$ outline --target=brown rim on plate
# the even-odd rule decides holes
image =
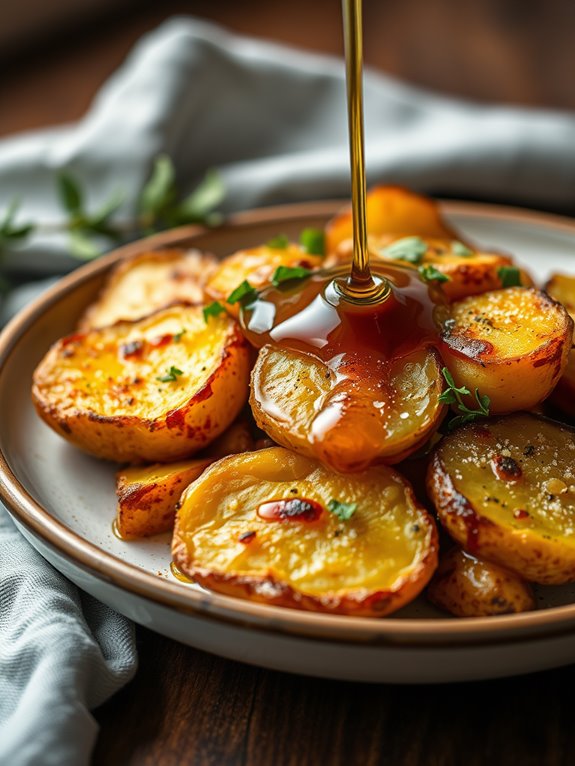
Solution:
[[[6,456],[0,450],[0,497],[18,521],[51,548],[100,580],[166,607],[202,618],[269,632],[347,643],[439,647],[444,646],[500,644],[506,642],[528,641],[542,634],[549,637],[572,632],[575,627],[575,604],[521,614],[457,620],[449,618],[372,618],[328,615],[277,607],[191,589],[181,584],[163,579],[115,557],[73,532],[49,513],[27,491],[10,468]],[[196,226],[186,226],[127,245],[70,273],[17,315],[0,335],[0,375],[16,346],[47,308],[62,300],[75,288],[100,276],[122,257],[168,246],[194,246],[194,240],[206,234],[206,230]],[[283,206],[244,212],[233,216],[217,231],[238,229],[244,232],[272,222],[302,224],[308,219],[328,218],[342,206],[343,202],[318,202]],[[448,202],[442,204],[443,213],[503,219],[560,230],[575,235],[575,222],[560,216],[498,206],[470,203]]]

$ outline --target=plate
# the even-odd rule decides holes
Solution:
[[[50,562],[77,585],[140,624],[195,647],[234,659],[281,670],[340,679],[410,683],[455,681],[504,676],[557,666],[575,661],[575,585],[538,589],[538,612],[485,618],[455,619],[437,612],[421,598],[392,617],[382,619],[347,617],[309,613],[245,601],[205,591],[197,586],[179,582],[170,574],[169,535],[142,542],[124,542],[113,535],[112,523],[115,515],[114,466],[81,454],[48,429],[35,413],[29,395],[32,371],[53,340],[71,331],[80,312],[96,294],[108,269],[123,256],[166,246],[198,247],[222,256],[240,248],[260,244],[281,231],[295,237],[305,226],[321,226],[342,204],[327,202],[260,210],[236,215],[224,226],[211,232],[188,226],[129,245],[75,271],[34,302],[9,324],[0,338],[0,461],[1,495],[23,535]],[[449,202],[441,206],[446,217],[466,236],[484,246],[511,252],[542,282],[552,269],[575,271],[575,223],[563,218],[500,207]]]

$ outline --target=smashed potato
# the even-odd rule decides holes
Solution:
[[[573,322],[563,307],[542,292],[531,288],[514,287],[490,292],[464,299],[451,305],[449,318],[444,324],[440,353],[458,386],[466,386],[471,392],[476,388],[490,399],[490,413],[494,414],[532,408],[548,396],[561,376],[566,365],[573,331]]]
[[[460,240],[460,236],[446,223],[440,213],[437,203],[431,199],[398,186],[379,186],[371,189],[367,194],[366,203],[367,231],[369,235],[376,238],[386,234],[391,239],[410,236],[428,237],[445,240]],[[339,245],[347,240],[352,239],[353,231],[352,213],[351,208],[347,208],[332,219],[326,226],[326,250],[328,254],[335,253]]]
[[[279,444],[302,454],[319,459],[337,471],[350,472],[363,470],[375,463],[396,463],[421,446],[437,427],[444,413],[444,408],[439,400],[442,390],[439,358],[432,349],[418,351],[389,363],[380,380],[375,380],[359,366],[351,378],[341,380],[338,374],[317,357],[268,345],[261,349],[252,373],[250,402],[257,425]]]
[[[138,320],[161,308],[180,303],[200,305],[203,301],[203,284],[218,262],[214,256],[193,250],[170,249],[143,253],[121,261],[111,272],[96,302],[90,305],[79,321],[78,330],[82,332],[110,325],[123,320]]]
[[[32,395],[38,414],[58,433],[90,454],[119,462],[166,462],[190,456],[216,438],[235,418],[247,400],[250,357],[247,343],[234,319],[225,314],[205,320],[201,308],[180,306],[163,310],[137,322],[127,322],[66,337],[55,343],[34,372]]]
[[[258,290],[270,284],[272,278],[277,268],[281,266],[293,268],[300,267],[312,270],[322,267],[324,260],[322,256],[309,254],[298,244],[291,243],[284,247],[273,247],[266,245],[238,252],[222,260],[218,267],[208,280],[205,288],[205,292],[209,299],[225,302],[235,289],[245,281]],[[239,304],[226,304],[226,309],[236,317],[239,311]]]
[[[523,413],[464,427],[443,438],[434,452],[428,475],[428,492],[436,507],[440,520],[450,534],[466,551],[513,571],[527,580],[544,584],[557,584],[575,581],[575,429],[531,414]]]
[[[435,569],[437,557],[437,536],[433,519],[415,500],[408,484],[393,470],[382,466],[351,476],[336,475],[316,461],[277,447],[218,460],[184,492],[178,512],[172,552],[179,569],[202,585],[227,594],[288,607],[343,614],[385,616],[414,598],[423,588]]]
[[[120,536],[125,539],[136,539],[150,536],[169,531],[173,528],[177,504],[184,489],[203,472],[206,467],[212,463],[213,459],[199,459],[167,464],[156,464],[144,467],[132,467],[123,469],[116,475],[116,493],[118,500],[116,522],[116,527]]]
[[[441,556],[438,568],[427,589],[427,596],[433,604],[457,617],[478,617],[525,612],[535,609],[535,599],[531,586],[517,575],[499,566],[477,558],[455,546]]]

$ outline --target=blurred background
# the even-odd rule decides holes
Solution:
[[[291,0],[282,3],[269,0],[201,0],[152,2],[127,0],[19,0],[4,10],[0,34],[0,135],[77,120],[84,113],[98,89],[123,60],[137,39],[167,18],[180,14],[192,15],[219,23],[239,32],[313,50],[342,56],[341,8],[339,0]],[[443,93],[476,100],[575,110],[575,44],[575,1],[567,0],[364,0],[365,64],[412,83]]]

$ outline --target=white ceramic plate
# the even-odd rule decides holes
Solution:
[[[37,418],[29,399],[31,372],[52,341],[71,331],[82,308],[92,299],[110,265],[126,254],[168,245],[196,246],[223,255],[243,247],[261,243],[280,231],[294,236],[305,226],[319,226],[338,206],[333,203],[314,203],[252,212],[236,216],[227,226],[209,233],[188,227],[139,242],[74,272],[29,307],[6,328],[0,340],[0,470],[3,498],[24,535],[51,563],[81,587],[139,623],[191,645],[235,659],[284,670],[343,679],[416,683],[486,678],[552,667],[575,661],[575,585],[538,590],[539,610],[528,614],[456,620],[439,613],[421,599],[390,618],[378,619],[329,616],[256,604],[202,591],[199,587],[178,582],[171,574],[168,535],[143,542],[124,542],[113,536],[112,523],[115,515],[114,466],[81,454],[54,434]],[[575,224],[565,219],[509,209],[449,202],[443,208],[450,221],[468,237],[487,247],[511,252],[542,282],[553,269],[575,273]]]

